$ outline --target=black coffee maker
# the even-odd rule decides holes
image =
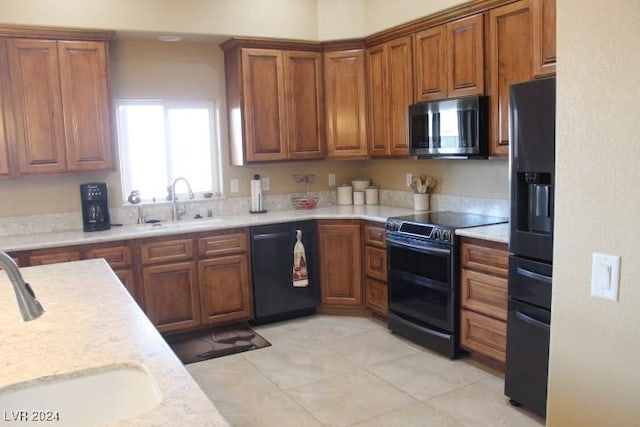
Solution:
[[[111,229],[108,207],[107,187],[106,183],[88,183],[80,185],[80,190],[82,210],[83,220],[83,228],[85,232]]]

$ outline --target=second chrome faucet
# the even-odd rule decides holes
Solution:
[[[186,208],[178,209],[176,201],[176,190],[175,192],[176,185],[179,181],[183,181],[186,185],[188,190],[188,199],[192,199],[195,197],[190,185],[186,178],[182,177],[177,177],[173,182],[171,188],[172,213],[172,220],[175,221],[179,220],[186,212]]]

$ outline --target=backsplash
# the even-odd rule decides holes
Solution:
[[[69,212],[52,214],[21,216],[0,218],[0,237],[38,233],[52,233],[82,229],[82,212]],[[465,197],[437,194],[431,194],[430,206],[432,210],[449,210],[505,217],[509,217],[509,200],[498,199]],[[186,205],[185,219],[190,219],[199,214],[206,218],[210,212],[212,217],[233,216],[249,213],[250,197],[240,197],[238,198],[189,201]],[[157,219],[166,221],[171,219],[172,205],[168,202],[159,202],[153,204],[129,205],[110,210],[111,223],[120,223],[124,225],[134,225],[138,223],[139,207],[145,220]],[[381,205],[413,208],[413,197],[412,192],[380,189],[379,200]],[[265,195],[266,209],[270,212],[292,210],[291,197],[303,195],[303,192],[279,195]],[[325,191],[311,192],[311,195],[319,197],[318,208],[336,205],[337,191]],[[178,202],[179,206],[183,206],[184,202]]]

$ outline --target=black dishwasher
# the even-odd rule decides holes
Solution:
[[[294,222],[250,227],[251,242],[252,274],[254,309],[254,317],[253,324],[262,324],[315,313],[320,296],[319,266],[317,244],[317,230],[315,221],[300,221]]]

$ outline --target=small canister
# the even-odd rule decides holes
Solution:
[[[369,205],[375,205],[379,203],[379,193],[378,188],[374,187],[368,187],[365,191],[365,196],[366,204]]]
[[[354,191],[353,194],[353,204],[356,205],[364,205],[365,203],[365,191]]]
[[[337,201],[338,205],[350,205],[354,202],[352,202],[353,187],[345,184],[337,188]]]

